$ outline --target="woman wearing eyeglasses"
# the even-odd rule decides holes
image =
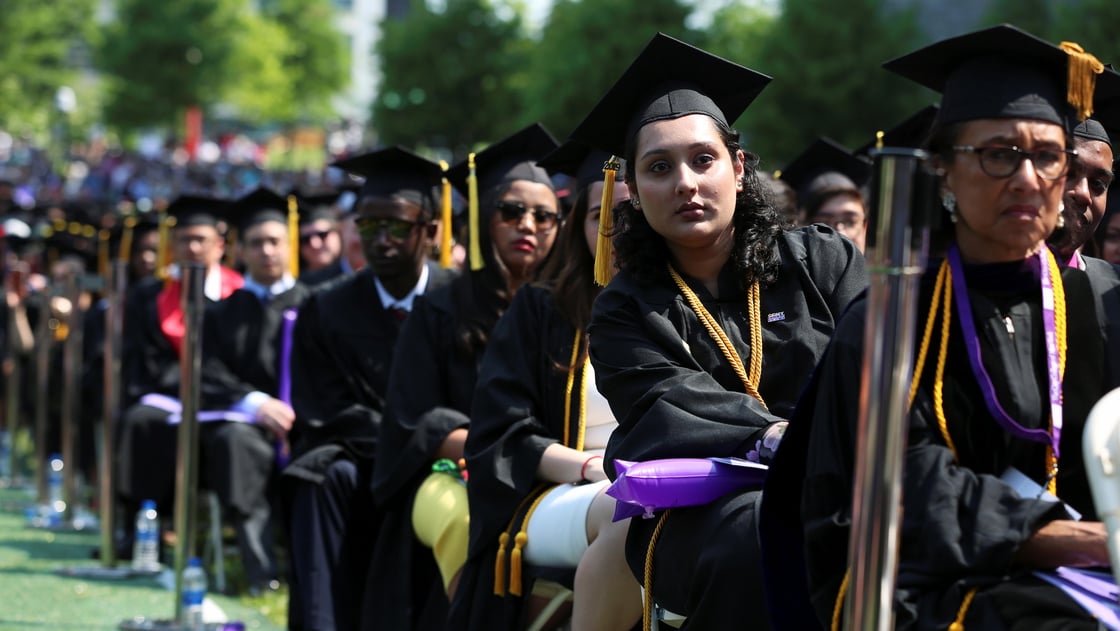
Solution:
[[[378,584],[378,598],[367,602],[381,627],[394,629],[443,628],[449,596],[456,589],[458,574],[466,558],[469,516],[465,486],[457,465],[463,454],[478,367],[492,329],[520,286],[529,281],[550,252],[559,224],[559,203],[548,174],[534,163],[557,146],[542,126],[533,125],[473,155],[451,169],[446,176],[468,199],[477,198],[477,206],[469,211],[469,268],[448,287],[418,300],[397,341],[374,465],[373,494],[385,515],[375,548],[370,578]]]
[[[937,170],[948,241],[944,260],[932,260],[920,288],[916,350],[904,467],[902,521],[894,615],[897,629],[1098,629],[1097,620],[1039,570],[1108,565],[1105,530],[1095,515],[1082,459],[1082,428],[1090,408],[1106,391],[1102,335],[1088,278],[1078,269],[1062,268],[1044,242],[1058,224],[1069,164],[1072,121],[1086,116],[1096,94],[1117,95],[1117,77],[1074,45],[1054,46],[1006,24],[940,42],[884,64],[887,69],[942,92],[941,107],[927,146]],[[835,627],[843,612],[850,562],[847,558],[866,305],[861,299],[847,312],[799,407],[768,480],[763,513],[800,510],[804,537],[809,594],[819,622]],[[771,609],[784,616],[809,610],[788,605]],[[791,562],[778,551],[774,562]]]

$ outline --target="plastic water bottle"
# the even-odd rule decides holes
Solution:
[[[183,572],[182,579],[182,604],[183,628],[192,631],[204,631],[203,607],[207,586],[206,574],[198,557],[192,557]]]
[[[132,569],[141,572],[156,572],[160,571],[159,554],[159,543],[160,525],[155,502],[151,500],[144,500],[136,518],[135,534],[132,563]]]
[[[64,463],[60,454],[51,454],[48,460],[47,482],[48,492],[48,508],[56,514],[65,513],[66,505],[63,499],[63,477]]]
[[[0,481],[10,481],[12,474],[12,464],[11,460],[12,452],[11,450],[12,446],[11,435],[6,429],[0,432]]]

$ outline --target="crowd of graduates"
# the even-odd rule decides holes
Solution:
[[[544,585],[564,584],[573,597],[544,627],[623,630],[650,623],[652,601],[682,617],[686,628],[822,628],[837,622],[844,598],[868,275],[865,265],[873,152],[879,146],[926,148],[939,180],[929,272],[923,277],[917,311],[922,343],[914,372],[896,608],[898,629],[1096,628],[1097,620],[1033,570],[1108,565],[1103,526],[1095,520],[1079,439],[1089,408],[1120,379],[1120,236],[1112,145],[1120,119],[1120,76],[1082,51],[1001,26],[947,40],[887,63],[888,69],[943,93],[941,100],[851,151],[822,136],[778,173],[765,174],[731,127],[771,78],[658,34],[564,143],[532,124],[449,166],[396,146],[347,156],[314,182],[262,177],[230,189],[181,184],[164,197],[145,183],[116,187],[124,201],[98,213],[61,199],[20,208],[20,181],[2,182],[9,355],[18,362],[38,343],[36,323],[48,317],[55,342],[80,325],[84,336],[83,410],[101,410],[105,303],[94,283],[73,306],[50,291],[66,273],[105,278],[113,258],[129,262],[120,384],[123,406],[111,450],[119,511],[131,516],[146,499],[169,511],[173,504],[183,327],[181,270],[192,263],[206,270],[200,401],[200,487],[215,492],[234,531],[250,592],[290,585],[289,629],[522,629],[545,605]],[[766,487],[737,490],[709,504],[656,511],[654,519],[615,520],[615,500],[606,493],[620,462],[735,456],[771,467]],[[1085,516],[1076,522],[1061,502],[1042,501],[999,476],[1014,468]],[[94,480],[92,442],[85,441],[80,468]],[[121,557],[130,554],[132,534],[126,526],[117,538]]]

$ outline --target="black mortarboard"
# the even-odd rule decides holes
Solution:
[[[842,146],[828,138],[819,137],[780,172],[779,178],[789,184],[796,192],[798,205],[803,208],[811,207],[820,196],[841,191],[859,192],[869,179],[872,167],[866,160],[856,156]]]
[[[1074,136],[1080,138],[1087,140],[1104,142],[1111,147],[1112,141],[1107,131],[1100,121],[1090,118],[1077,124],[1073,131]]]
[[[770,81],[770,77],[663,34],[658,33],[570,135],[575,138],[620,157],[624,156],[638,129],[651,122],[678,118],[690,114],[704,114],[731,126]]]
[[[232,202],[226,212],[226,217],[243,233],[248,229],[259,224],[272,221],[288,224],[288,199],[271,189],[259,185],[257,188]]]
[[[1075,44],[1067,43],[1057,46],[1010,25],[1004,24],[941,41],[883,64],[884,68],[942,94],[938,122],[942,125],[979,119],[1000,118],[1023,118],[1055,123],[1071,129],[1076,121],[1087,117],[1094,102],[1094,84],[1096,95],[1110,99],[1120,95],[1118,76]]]
[[[537,161],[556,149],[559,145],[552,135],[539,123],[534,123],[503,139],[492,144],[453,166],[447,171],[447,179],[464,195],[469,195],[468,179],[471,174],[471,164],[473,160],[478,191],[488,191],[516,180],[524,180],[552,185],[548,172],[537,165]]]
[[[314,193],[302,193],[294,189],[289,191],[289,195],[296,195],[299,211],[299,225],[305,225],[323,219],[336,220],[338,216],[334,206],[344,191],[336,190],[319,191]]]
[[[876,146],[903,148],[921,148],[928,139],[939,110],[939,105],[933,104],[923,108],[889,129],[879,131],[874,140],[862,146],[852,153],[858,156],[867,156]]]
[[[441,182],[442,172],[440,165],[400,147],[391,147],[340,160],[331,165],[353,175],[363,177],[364,181],[358,193],[359,200],[368,197],[401,198],[427,208],[437,200],[435,189]]]
[[[611,154],[592,147],[578,140],[570,140],[538,161],[538,166],[553,174],[563,174],[574,178],[577,193],[594,183],[604,179],[603,165],[611,158]],[[623,170],[618,168],[615,180],[623,180]],[[624,167],[624,163],[620,160],[620,166]]]
[[[551,178],[546,170],[537,165],[537,161],[557,148],[558,144],[552,135],[539,123],[534,123],[478,152],[470,154],[468,158],[451,167],[446,174],[447,180],[461,192],[468,200],[469,241],[468,256],[471,271],[484,268],[479,227],[482,223],[480,217],[479,194],[488,194],[514,181],[523,180],[553,186]]]
[[[231,203],[227,200],[212,197],[188,194],[179,196],[169,204],[166,210],[167,216],[175,218],[175,226],[207,225],[216,227],[219,221],[224,220]]]

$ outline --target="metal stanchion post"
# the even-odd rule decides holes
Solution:
[[[50,372],[50,356],[53,343],[54,330],[57,326],[57,320],[52,327],[51,301],[52,295],[52,288],[45,288],[40,295],[42,299],[35,337],[35,373],[36,383],[34,440],[35,478],[39,506],[48,503],[47,472],[47,449],[46,445],[48,416]]]
[[[128,280],[128,261],[118,260],[113,262],[108,287],[108,307],[106,313],[104,349],[103,382],[102,447],[98,461],[100,485],[99,499],[101,538],[101,560],[104,567],[112,568],[116,563],[114,510],[115,504],[115,485],[113,460],[110,456],[115,440],[115,426],[121,411],[121,382],[119,378],[123,343],[124,305]]]
[[[912,370],[918,288],[928,249],[928,202],[932,197],[932,178],[924,168],[925,152],[907,149],[880,149],[873,153],[875,160],[870,209],[867,258],[870,283],[867,303],[855,475],[849,553],[851,575],[845,610],[845,628],[851,631],[888,631],[895,626],[892,606],[897,569],[902,487],[902,465],[907,439],[908,395]]]
[[[5,398],[3,431],[0,435],[0,458],[5,459],[0,464],[0,471],[5,479],[0,479],[0,484],[14,486],[18,476],[13,450],[19,426],[19,405],[21,374],[19,353],[15,349],[17,337],[16,310],[9,308],[7,321],[8,341],[5,362]]]
[[[80,378],[82,370],[82,355],[83,313],[81,309],[81,274],[77,269],[66,274],[64,286],[64,297],[69,303],[69,312],[66,316],[68,332],[62,351],[62,387],[60,420],[61,426],[61,450],[63,464],[63,495],[64,507],[62,525],[68,527],[73,524],[78,503],[77,472],[78,466],[77,447],[80,429],[75,416],[79,412],[80,400]]]
[[[195,554],[194,533],[198,471],[198,451],[199,431],[197,415],[199,408],[203,314],[205,306],[204,286],[206,269],[202,264],[192,264],[182,267],[182,311],[184,315],[184,334],[180,359],[180,396],[182,404],[182,417],[178,431],[178,452],[176,473],[175,526],[177,537],[174,556],[175,588],[175,618],[179,623],[183,622],[182,594],[183,590],[182,574],[189,557]]]

